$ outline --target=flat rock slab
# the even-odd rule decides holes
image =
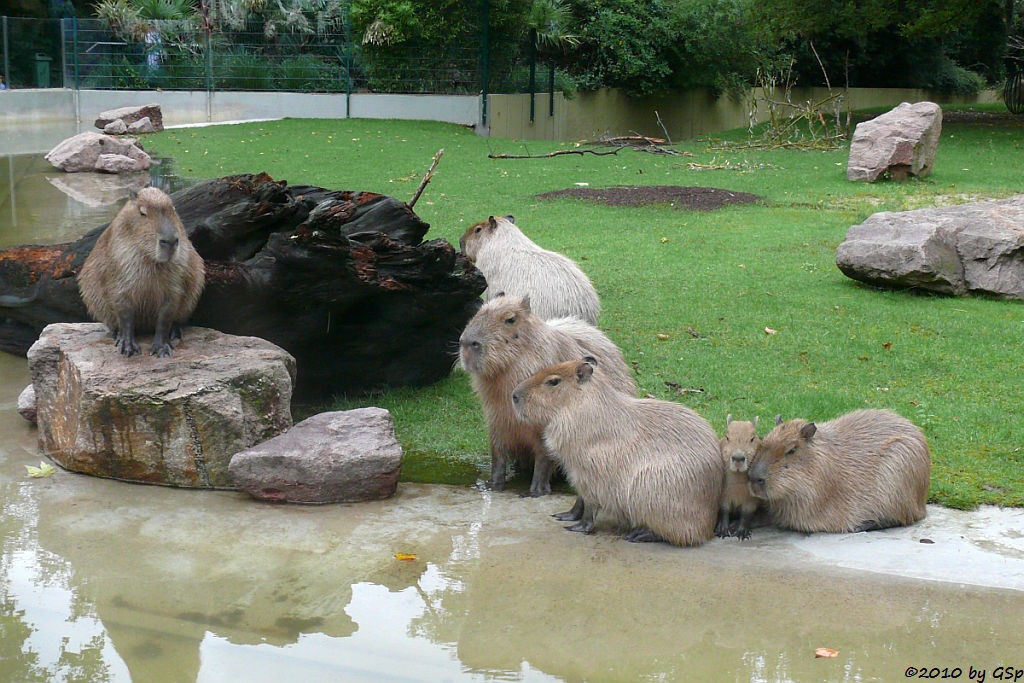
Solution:
[[[321,413],[305,420],[283,434],[237,454],[231,459],[229,472],[233,485],[259,499],[298,503],[323,503],[356,502],[386,498],[395,494],[401,467],[402,450],[395,436],[392,418],[387,410],[371,407],[353,410]]]
[[[981,293],[1002,298],[1024,299],[1024,194],[1006,200],[974,202],[946,207],[874,214],[861,224],[851,227],[836,254],[837,267],[848,277],[873,284],[897,287],[912,287],[954,295]]]
[[[883,175],[892,179],[901,179],[909,176],[922,177],[930,174],[933,168],[942,124],[942,110],[937,104],[930,102],[920,102],[913,104],[904,102],[892,110],[873,119],[857,124],[851,143],[847,172],[847,180],[873,182]]]
[[[263,339],[228,335],[206,328],[186,328],[184,339],[167,359],[147,355],[126,358],[117,351],[104,326],[98,323],[58,324],[48,325],[28,353],[29,367],[37,397],[38,439],[43,450],[66,469],[92,475],[140,482],[200,488],[229,487],[228,467],[231,455],[285,431],[291,426],[290,404],[296,363],[290,354]]]
[[[159,131],[164,129],[161,106],[155,103],[139,106],[127,106],[105,111],[99,114],[94,123],[97,128],[102,129],[116,120],[120,120],[128,127],[144,118],[148,118],[153,130]]]

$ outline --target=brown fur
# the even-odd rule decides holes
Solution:
[[[599,298],[590,280],[573,261],[561,254],[541,248],[526,236],[514,223],[514,217],[491,218],[469,227],[460,240],[460,248],[484,275],[488,286],[484,294],[485,301],[502,294],[515,297],[530,296],[533,312],[543,319],[549,320],[561,317],[577,317],[596,326],[600,310]]]
[[[620,350],[598,329],[578,319],[568,318],[544,321],[532,312],[529,298],[503,297],[486,302],[468,324],[460,339],[460,362],[463,369],[470,373],[474,390],[480,398],[490,434],[492,465],[490,485],[499,490],[504,487],[506,462],[510,459],[524,462],[535,461],[531,494],[538,495],[549,493],[552,464],[543,444],[540,427],[525,424],[515,416],[510,395],[517,384],[541,368],[566,359],[592,355],[605,370],[608,383],[625,392],[636,393],[635,384]]]
[[[544,442],[564,467],[571,481],[586,502],[590,525],[576,530],[591,531],[594,517],[600,508],[634,528],[625,538],[632,540],[664,540],[677,545],[699,545],[712,537],[725,469],[714,430],[702,417],[688,407],[673,402],[638,398],[617,390],[598,380],[603,368],[578,359],[548,367],[519,384],[512,396],[519,418],[544,428]],[[637,535],[638,530],[650,531],[649,535]]]
[[[886,410],[860,410],[818,425],[799,419],[784,422],[767,435],[757,449],[749,470],[752,493],[766,499],[774,521],[781,526],[805,532],[850,532],[913,524],[925,516],[930,476],[930,455],[927,443],[920,429],[901,416]]]
[[[762,501],[751,494],[747,475],[748,465],[761,441],[756,432],[757,418],[753,422],[745,421],[733,421],[730,414],[727,418],[727,432],[720,442],[720,451],[726,468],[718,523],[715,530],[716,535],[722,537],[736,535],[742,540],[749,538],[752,520]],[[738,524],[734,527],[730,525],[730,515],[735,512],[739,514]]]
[[[158,188],[146,187],[125,205],[99,238],[78,275],[78,284],[82,298],[90,314],[109,328],[121,352],[128,356],[141,352],[135,340],[136,331],[154,331],[152,354],[165,357],[171,353],[170,339],[181,335],[181,327],[197,305],[204,285],[204,263],[191,244],[169,197]]]

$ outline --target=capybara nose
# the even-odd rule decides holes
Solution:
[[[732,458],[733,463],[740,465],[745,461],[745,456],[741,455],[739,456],[735,456],[736,455],[732,456]]]
[[[518,394],[514,392],[512,395],[512,400],[514,404],[518,404],[520,402],[520,398]]]
[[[462,347],[471,349],[475,351],[479,350],[481,345],[478,341],[474,340],[461,340],[460,344]]]
[[[765,484],[765,478],[750,478],[750,483],[755,487],[759,488],[763,488]]]
[[[174,238],[162,239],[160,241],[161,244],[170,248],[175,248],[180,240],[176,237],[172,237]]]

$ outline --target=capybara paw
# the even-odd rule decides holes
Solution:
[[[559,521],[578,521],[582,516],[582,510],[578,512],[574,508],[560,513],[555,513],[551,515],[554,518]]]
[[[750,529],[740,528],[735,534],[741,541],[749,539],[751,535]]]
[[[172,343],[176,341],[183,341],[183,329],[181,325],[176,323],[171,325],[169,330],[168,337],[168,341]]]
[[[518,494],[520,498],[532,498],[541,497],[547,494],[530,489],[522,491]]]
[[[504,481],[500,481],[488,480],[486,483],[486,487],[491,490],[496,491],[504,491],[506,485]]]
[[[141,349],[134,339],[129,339],[122,337],[116,341],[116,346],[122,354],[129,357],[133,355],[141,354]]]
[[[663,540],[661,537],[646,527],[638,527],[626,533],[623,538],[628,541],[633,543],[650,542],[657,542]]]
[[[166,342],[162,344],[154,344],[151,350],[150,354],[158,357],[159,358],[168,357],[171,355],[172,351],[170,344]]]
[[[722,538],[728,537],[732,535],[732,531],[727,523],[721,523],[721,522],[716,525],[714,532],[715,536]]]
[[[564,527],[566,530],[587,534],[591,534],[595,527],[594,522],[580,521],[576,524]]]

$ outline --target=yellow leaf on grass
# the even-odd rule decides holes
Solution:
[[[830,648],[820,647],[815,650],[815,658],[833,658],[838,657],[839,653],[838,651]]]
[[[401,561],[412,561],[417,558],[417,554],[401,553],[395,553],[394,556],[397,559]]]

